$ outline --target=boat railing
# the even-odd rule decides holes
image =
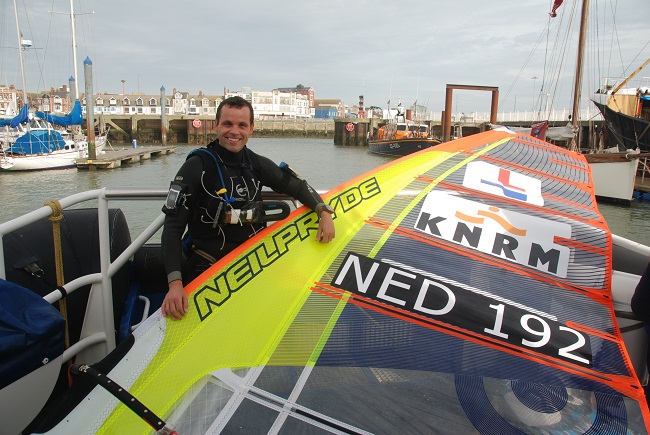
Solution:
[[[111,247],[109,209],[109,201],[129,201],[158,200],[162,203],[168,192],[167,188],[159,187],[106,187],[104,188],[77,193],[49,203],[54,204],[58,202],[61,211],[74,208],[82,204],[96,201],[98,227],[100,272],[83,275],[67,282],[43,297],[50,304],[56,303],[65,296],[86,286],[91,285],[80,340],[73,344],[64,352],[64,362],[77,355],[85,362],[92,363],[100,360],[116,347],[115,328],[113,312],[113,288],[112,279],[119,270],[131,260],[138,250],[150,241],[163,225],[165,215],[161,212],[137,235],[118,257],[111,261]],[[33,211],[0,224],[0,278],[6,280],[5,257],[3,237],[14,231],[51,216],[56,212],[53,206],[47,205]],[[264,191],[263,199],[290,200],[295,208],[300,205],[285,195]],[[142,320],[150,315],[146,301]]]
[[[110,237],[109,201],[118,200],[127,200],[140,201],[144,199],[162,200],[167,195],[167,189],[162,188],[107,187],[78,193],[58,200],[61,211],[91,201],[97,201],[97,209],[100,271],[82,276],[65,283],[55,290],[44,296],[45,300],[52,304],[84,286],[91,285],[80,341],[73,344],[64,352],[64,361],[84,351],[84,361],[93,362],[98,361],[115,348],[116,344],[113,312],[112,285],[111,279],[162,226],[164,221],[164,214],[160,213],[131,243],[112,263],[110,257],[111,242]],[[2,238],[11,232],[53,215],[55,212],[52,206],[46,205],[38,209],[0,224],[0,278],[6,279],[5,256]]]

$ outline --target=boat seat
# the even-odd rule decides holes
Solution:
[[[13,434],[18,433],[35,417],[35,413],[45,404],[59,377],[65,345],[65,321],[62,314],[46,301],[31,291],[11,282],[0,280],[0,404],[0,417],[3,433]]]
[[[6,277],[8,281],[18,284],[41,296],[48,294],[57,288],[57,283],[52,224],[48,219],[43,219],[11,232],[3,237]],[[97,209],[65,209],[60,225],[64,275],[65,283],[84,275],[100,272],[99,239]],[[78,342],[80,336],[90,289],[89,285],[72,292],[66,299],[70,343]],[[131,238],[125,217],[120,209],[109,209],[111,261],[117,258],[131,242]],[[118,325],[124,311],[124,306],[129,289],[129,271],[125,264],[112,278],[114,311],[114,323]]]

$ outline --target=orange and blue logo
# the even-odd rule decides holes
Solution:
[[[463,186],[484,192],[540,206],[544,206],[544,200],[541,191],[541,180],[485,162],[477,161],[469,163],[466,168],[465,176],[463,182]]]
[[[415,224],[415,229],[423,232],[472,249],[564,278],[567,274],[570,257],[570,248],[556,243],[557,238],[571,238],[571,224],[542,218],[465,199],[456,194],[432,190],[426,197]]]

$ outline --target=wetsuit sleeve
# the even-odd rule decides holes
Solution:
[[[644,272],[642,275],[631,300],[631,306],[632,310],[637,317],[646,323],[650,323],[650,263],[648,263]]]
[[[198,190],[201,189],[202,161],[200,157],[194,157],[185,161],[175,176],[174,181],[184,186],[183,190],[177,202],[176,211],[167,213],[164,222],[161,238],[161,244],[163,259],[167,275],[168,282],[181,279],[182,261],[182,238],[193,212],[195,206]]]
[[[306,180],[300,179],[287,173],[271,160],[265,157],[257,155],[261,168],[261,181],[264,186],[267,186],[280,193],[292,196],[306,206],[315,211],[317,205],[324,203],[319,194],[308,184]]]

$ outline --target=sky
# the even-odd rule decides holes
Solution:
[[[569,108],[571,103],[580,10],[579,0],[564,0],[553,19],[549,15],[554,0],[412,0],[399,2],[380,0],[333,0],[316,2],[301,0],[256,1],[178,0],[137,1],[75,0],[78,75],[81,90],[85,86],[82,62],[88,57],[93,63],[93,92],[100,93],[132,93],[159,94],[162,85],[169,96],[174,89],[195,94],[221,95],[225,89],[236,92],[246,87],[263,90],[301,85],[314,87],[316,99],[341,99],[346,105],[356,105],[363,94],[365,106],[394,107],[400,100],[407,108],[416,102],[437,114],[444,110],[446,84],[493,86],[499,87],[499,112],[531,110],[542,108]],[[603,77],[625,77],[650,57],[650,0],[591,0],[583,94],[596,91]],[[23,38],[33,40],[33,47],[24,53],[27,89],[32,92],[63,86],[73,73],[69,0],[17,0],[18,18]],[[21,86],[13,1],[0,0],[0,84]],[[476,91],[454,91],[453,112],[490,112],[490,93]],[[650,76],[650,65],[638,77]]]

